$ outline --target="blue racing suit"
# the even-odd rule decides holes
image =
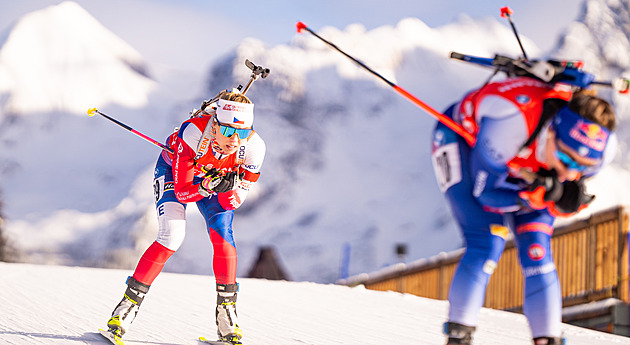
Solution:
[[[560,336],[562,300],[558,277],[553,260],[550,245],[554,219],[547,209],[534,210],[522,204],[519,200],[518,192],[527,188],[528,184],[518,173],[518,168],[527,167],[534,171],[546,167],[543,159],[537,155],[537,140],[527,147],[522,147],[533,134],[542,112],[542,101],[550,97],[568,100],[571,95],[570,91],[558,90],[547,84],[526,78],[515,78],[487,85],[469,94],[459,103],[450,107],[445,113],[476,136],[476,143],[471,145],[442,123],[438,123],[433,133],[432,160],[438,182],[460,227],[465,240],[466,250],[453,278],[448,298],[450,303],[448,321],[469,326],[476,326],[478,313],[483,305],[487,284],[503,252],[509,229],[514,233],[525,282],[523,311],[529,321],[533,336]]]

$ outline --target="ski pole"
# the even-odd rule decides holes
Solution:
[[[363,63],[343,51],[334,44],[320,36],[309,28],[303,22],[299,22],[296,24],[298,33],[301,33],[304,29],[323,42],[339,52],[386,83],[404,97],[429,114],[465,139],[471,146],[475,144],[476,138],[472,134],[468,132],[459,124],[449,117],[439,112],[422,101],[401,87],[395,84],[373,70]]]
[[[614,90],[622,94],[628,94],[630,91],[630,80],[626,78],[619,77],[614,79],[610,81],[594,81],[590,84],[596,85],[600,85],[612,87]]]
[[[90,108],[87,112],[88,116],[92,117],[96,114],[98,114],[120,126],[136,135],[145,140],[169,152],[170,153],[174,153],[172,149],[165,145],[143,134],[111,117],[97,110],[97,108]]]
[[[511,14],[513,14],[513,10],[512,10],[508,6],[501,8],[501,17],[506,18],[507,18],[515,35],[515,36],[523,54],[524,59],[528,61],[528,58],[521,41],[519,35],[513,22],[511,18]]]

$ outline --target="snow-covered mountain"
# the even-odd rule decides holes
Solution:
[[[147,106],[149,92],[155,87],[155,82],[149,78],[147,65],[138,52],[103,26],[83,8],[74,2],[68,1],[25,15],[10,28],[7,35],[0,40],[0,93],[4,94],[1,106],[5,114],[30,114],[53,111],[67,111],[80,114],[85,113],[86,105],[93,104],[105,105],[111,103],[133,108]]]
[[[176,125],[187,118],[188,111],[220,90],[246,83],[250,73],[244,65],[245,58],[272,70],[268,78],[257,80],[248,93],[256,105],[256,129],[268,145],[260,182],[241,209],[237,210],[234,224],[241,275],[246,273],[262,245],[274,245],[292,279],[327,282],[336,280],[344,246],[351,247],[349,274],[375,270],[396,261],[395,244],[407,242],[409,261],[461,247],[462,240],[435,182],[429,157],[429,139],[434,120],[355,64],[308,34],[295,34],[287,44],[273,46],[248,38],[210,69],[206,87],[196,99],[175,98],[172,85],[159,83],[134,99],[147,106],[136,108],[120,98],[77,106],[86,108],[93,106],[161,141]],[[152,203],[151,174],[158,150],[103,119],[73,116],[70,105],[45,112],[28,112],[0,128],[3,191],[8,234],[29,261],[132,268],[142,252],[154,238],[157,227]],[[499,53],[516,57],[521,53],[509,26],[494,19],[474,20],[461,15],[456,22],[433,29],[417,19],[404,19],[395,26],[385,26],[367,31],[360,23],[343,28],[314,28],[323,36],[440,111],[489,77],[489,71],[448,59],[450,50],[487,57]],[[203,222],[194,206],[188,207],[188,234],[183,246],[165,267],[168,272],[211,273],[211,250]],[[626,160],[619,158],[588,185],[599,196],[589,212],[629,201],[630,176]],[[601,0],[589,0],[579,22],[569,27],[568,33],[556,55],[572,55],[571,27],[578,25],[595,37],[606,36],[606,31],[584,19],[598,16],[590,8],[613,8]],[[81,17],[73,21],[96,21],[75,4],[66,3],[31,15],[51,15],[61,10]],[[115,74],[114,64],[103,67],[102,75],[115,75],[114,81],[127,85],[127,79],[147,79],[133,67],[131,76]],[[529,56],[542,56],[542,52],[522,33]],[[117,50],[103,48],[109,41],[92,39],[84,50],[95,43],[103,53]],[[621,113],[620,137],[627,138],[626,117]],[[50,74],[56,85],[65,85],[66,75]],[[88,64],[90,57],[76,53],[77,65]],[[69,35],[73,45],[82,46],[79,37]],[[621,144],[620,157],[625,153],[627,141]],[[19,30],[38,30],[37,24]],[[6,44],[0,46],[0,57],[5,52]],[[593,56],[612,59],[594,51]],[[85,88],[96,87],[94,83],[84,83]],[[612,14],[623,18],[622,10]],[[616,105],[619,97],[610,95]],[[7,34],[11,38],[17,26]],[[84,73],[73,69],[66,73]]]
[[[118,247],[127,240],[114,232],[127,234],[134,223],[138,222],[150,203],[124,202],[136,179],[143,171],[148,170],[157,153],[148,145],[139,144],[132,135],[124,134],[122,129],[97,117],[91,118],[85,115],[88,108],[95,107],[122,119],[130,125],[144,124],[164,138],[177,122],[170,124],[165,120],[174,101],[148,74],[149,67],[135,50],[104,27],[86,11],[74,2],[65,2],[29,14],[20,19],[0,36],[0,173],[4,215],[9,219],[6,225],[10,241],[33,259],[41,255],[46,262],[74,262],[76,254],[65,254],[64,243],[81,243],[84,234],[91,232],[90,240],[95,238],[105,247]],[[105,241],[97,234],[108,234]]]
[[[565,59],[576,59],[583,60],[585,64],[585,69],[595,74],[599,80],[610,80],[620,76],[630,79],[630,1],[625,0],[617,1],[589,0],[585,1],[578,19],[567,27],[565,34],[554,52],[554,56]],[[630,96],[616,93],[608,89],[600,89],[601,93],[608,99],[613,101],[618,117],[621,121],[617,132],[621,139],[621,148],[617,163],[624,168],[630,168],[630,157],[627,153],[630,140]]]
[[[242,279],[238,300],[239,322],[244,332],[243,342],[247,344],[303,345],[377,345],[391,343],[393,337],[399,343],[424,345],[445,343],[441,325],[446,321],[447,302],[427,299],[407,294],[367,290],[361,286],[352,288],[330,284],[326,285],[303,282],[270,281],[258,279]],[[0,326],[0,342],[13,345],[52,344],[105,344],[97,330],[105,324],[113,308],[123,295],[128,271],[85,268],[0,263],[0,274],[4,279],[0,295],[4,319]],[[214,318],[214,305],[215,297],[213,277],[165,273],[159,276],[144,300],[139,314],[125,336],[125,344],[173,345],[194,344],[199,336],[211,338],[217,333]],[[479,317],[479,328],[475,335],[475,344],[494,345],[531,345],[531,337],[525,317],[519,314],[482,308]],[[563,333],[570,345],[628,344],[628,338],[562,324]]]

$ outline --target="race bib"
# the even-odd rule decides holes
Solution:
[[[157,203],[162,197],[164,192],[165,176],[163,175],[159,177],[154,179],[153,187],[154,191],[155,202]]]
[[[457,183],[461,182],[462,178],[461,164],[458,143],[450,143],[436,148],[432,154],[432,162],[435,174],[440,190],[444,192]]]

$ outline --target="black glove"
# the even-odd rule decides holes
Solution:
[[[550,170],[540,169],[537,174],[537,176],[533,183],[524,191],[520,192],[519,195],[526,205],[534,209],[540,210],[548,207],[550,203],[554,203],[561,199],[564,191],[564,186],[558,179],[557,174],[555,170]]]
[[[240,176],[241,179],[243,175],[244,177],[244,173],[240,175],[235,171],[232,171],[227,173],[221,177],[221,181],[214,187],[214,191],[217,193],[221,193],[230,191],[230,190],[234,189],[234,187],[237,183]]]
[[[239,179],[243,179],[244,173],[239,174],[235,171],[229,172],[224,174],[220,171],[215,168],[212,168],[206,172],[205,177],[199,185],[199,193],[206,197],[214,193],[223,193],[232,190],[237,183]]]
[[[547,208],[553,216],[568,216],[581,210],[594,200],[595,196],[586,194],[583,180],[560,182],[557,177],[556,170],[547,170],[541,169],[536,179],[527,190],[519,193],[521,200],[526,201],[527,206],[539,210]]]
[[[564,185],[558,180],[557,173],[555,169],[549,170],[543,169],[538,170],[538,177],[530,187],[530,190],[541,186],[545,188],[544,201],[551,202],[556,202],[561,199],[564,192]]]
[[[594,195],[586,194],[584,182],[581,179],[576,181],[568,181],[564,183],[562,195],[558,201],[556,201],[554,207],[557,212],[561,214],[570,214],[575,213],[584,208],[593,201],[595,197]]]

